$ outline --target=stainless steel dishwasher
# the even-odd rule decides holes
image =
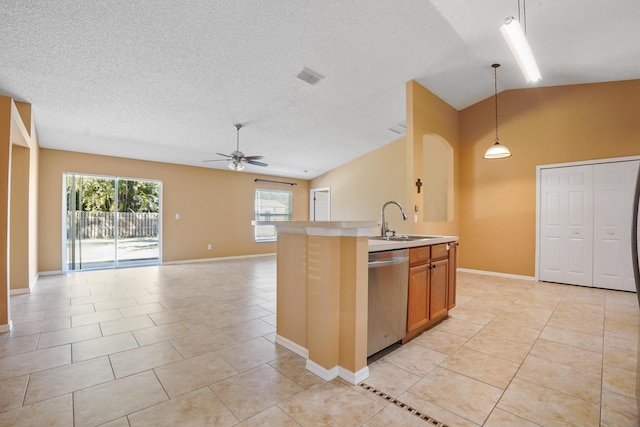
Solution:
[[[368,272],[368,334],[367,357],[403,339],[406,332],[408,286],[408,275],[409,253],[408,249],[395,250],[369,253]]]

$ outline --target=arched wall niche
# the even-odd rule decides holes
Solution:
[[[454,210],[454,153],[453,148],[449,142],[440,136],[435,134],[423,135],[422,148],[422,171],[423,179],[422,196],[423,208],[423,222],[444,222],[453,220]]]

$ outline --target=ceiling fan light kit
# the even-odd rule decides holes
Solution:
[[[235,162],[235,161],[228,164],[229,169],[233,170],[234,171],[240,171],[244,170],[245,167],[243,163],[241,162]]]
[[[222,159],[206,160],[203,162],[224,161],[230,161],[228,168],[234,171],[241,171],[245,169],[245,164],[249,164],[257,166],[264,167],[268,166],[268,164],[262,162],[256,161],[261,158],[262,160],[263,156],[245,156],[244,153],[239,150],[239,132],[243,125],[241,124],[233,125],[237,132],[237,139],[236,150],[229,155],[224,154],[220,153],[215,153],[226,158]]]

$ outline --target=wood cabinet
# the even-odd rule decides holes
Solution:
[[[429,293],[428,279],[430,266],[426,264],[410,267],[409,272],[407,320],[407,331],[418,330],[427,324],[429,319],[429,307],[428,303],[429,297]]]
[[[429,320],[438,320],[446,317],[448,313],[447,300],[447,288],[449,272],[448,265],[448,259],[446,259],[431,262],[429,278],[430,295],[429,302]]]
[[[455,277],[455,269],[453,273],[450,264],[452,260],[455,265],[455,242],[447,244],[442,244],[410,248],[410,258],[408,292],[407,327],[407,333],[402,342],[407,342],[425,330],[447,317],[449,308],[455,306],[455,280],[453,281],[454,289],[451,289],[451,277]],[[450,248],[454,248],[453,255]]]
[[[452,242],[450,245],[448,258],[449,264],[448,290],[447,301],[447,309],[449,310],[455,307],[456,301],[456,283],[457,261],[457,248],[459,244],[456,242]]]

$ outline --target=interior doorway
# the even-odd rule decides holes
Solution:
[[[310,221],[330,221],[330,187],[310,189]]]
[[[161,185],[160,181],[126,178],[65,173],[64,180],[65,187],[63,225],[63,271],[72,271],[160,264],[161,242]]]

